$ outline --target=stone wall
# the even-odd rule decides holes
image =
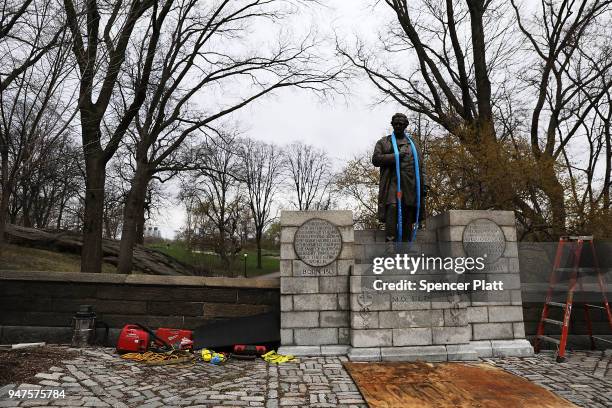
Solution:
[[[165,327],[192,329],[212,320],[253,315],[279,309],[278,279],[213,278],[203,277],[190,277],[44,272],[22,272],[0,271],[0,343],[43,341],[57,343],[68,342],[70,338],[72,317],[81,304],[92,304],[99,320],[110,324],[112,337],[116,336],[119,329],[127,323],[140,323],[154,328]]]
[[[281,211],[281,259],[280,263],[281,281],[281,343],[285,351],[297,354],[346,354],[349,342],[349,310],[348,283],[350,270],[354,263],[353,245],[354,241],[352,211]],[[294,237],[298,228],[311,219],[320,219],[328,221],[337,227],[341,235],[342,245],[336,260],[325,266],[313,267],[300,260],[294,248]]]

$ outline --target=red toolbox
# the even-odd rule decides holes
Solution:
[[[123,326],[119,336],[116,348],[118,353],[129,353],[134,352],[139,353],[143,353],[147,351],[149,347],[150,335],[138,325],[128,325]]]
[[[192,348],[193,340],[193,335],[191,330],[178,329],[168,328],[158,328],[155,332],[156,337],[158,337],[171,345],[176,349],[187,349]],[[155,342],[161,347],[162,343],[158,341]]]

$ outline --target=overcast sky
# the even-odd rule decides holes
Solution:
[[[281,90],[274,95],[257,101],[242,110],[232,118],[238,123],[245,136],[282,145],[297,140],[325,149],[337,164],[357,153],[372,149],[377,139],[390,131],[390,118],[400,107],[394,104],[374,105],[376,93],[371,84],[364,77],[350,83],[350,94],[327,101],[322,101],[317,97],[304,91],[292,90]],[[371,9],[372,0],[326,0],[326,6],[313,6],[287,22],[295,32],[315,24],[320,35],[332,38],[334,33],[351,44],[356,35],[363,39],[373,41],[389,15],[385,7],[381,5]],[[160,227],[163,238],[173,238],[176,230],[182,227],[185,219],[184,208],[179,205],[170,205],[150,224]],[[327,51],[332,52],[333,47],[330,41]],[[169,191],[173,190],[173,186],[168,186]]]

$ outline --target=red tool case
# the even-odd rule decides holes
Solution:
[[[158,328],[155,332],[156,337],[166,341],[168,343],[173,346],[177,349],[182,348],[180,347],[182,339],[186,339],[192,342],[193,335],[191,330],[178,329],[168,328]],[[163,344],[156,340],[155,343],[161,346]]]
[[[267,351],[266,347],[262,345],[234,345],[234,353],[236,354],[255,355],[262,355],[266,353]]]
[[[138,325],[125,325],[121,331],[118,340],[116,348],[118,353],[130,353],[132,352],[143,353],[147,351],[149,347],[150,335]]]

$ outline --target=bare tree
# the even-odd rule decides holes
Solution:
[[[242,144],[240,154],[242,161],[241,177],[246,187],[250,210],[255,229],[255,236],[257,248],[257,268],[262,269],[262,250],[261,245],[264,230],[272,223],[275,217],[272,211],[272,205],[279,190],[282,174],[282,152],[274,145],[246,139]]]
[[[552,1],[542,0],[540,10],[528,24],[516,4],[489,0],[437,1],[423,0],[417,5],[403,0],[384,0],[395,14],[396,22],[382,40],[383,54],[393,56],[393,61],[403,60],[402,56],[407,53],[416,56],[416,67],[408,73],[402,65],[382,61],[369,54],[361,42],[353,52],[340,43],[337,50],[356,67],[364,72],[381,93],[383,100],[392,100],[413,111],[422,113],[457,138],[479,168],[476,172],[480,178],[480,208],[515,208],[534,224],[549,226],[551,235],[558,236],[566,230],[565,198],[556,164],[562,149],[577,132],[572,129],[557,142],[557,125],[568,119],[567,110],[571,108],[586,116],[593,108],[595,101],[602,98],[610,84],[589,91],[590,98],[578,97],[611,66],[604,50],[594,55],[588,42],[604,27],[600,23],[609,14],[610,0]],[[506,160],[523,155],[521,150],[508,155],[506,148],[523,135],[520,127],[511,126],[522,107],[531,118],[528,134],[531,145],[530,157],[537,169],[535,177],[519,184],[530,184],[531,195],[510,189],[505,175]],[[573,78],[573,68],[580,58],[581,50],[585,51],[598,66],[583,58],[579,85]],[[535,89],[535,103],[529,104]],[[544,209],[539,205],[543,199],[547,202]],[[549,212],[552,216],[549,222],[544,222]]]
[[[15,98],[22,95],[20,91],[24,89],[24,79],[29,76],[26,71],[30,69],[30,79],[32,74],[31,68],[51,49],[55,46],[63,30],[61,22],[57,22],[57,11],[54,7],[54,2],[47,0],[27,0],[22,2],[16,1],[6,1],[0,11],[0,105],[16,103]],[[13,135],[9,135],[7,131],[14,126],[5,120],[0,130],[0,185],[1,189],[0,206],[0,247],[4,240],[6,219],[10,200],[9,195],[14,188],[15,176],[15,163],[13,159],[13,169],[9,169],[9,158]],[[16,81],[20,83],[14,87]],[[45,111],[44,106],[40,111]],[[47,94],[47,100],[51,97]]]
[[[241,188],[241,181],[237,177],[240,173],[239,140],[233,135],[219,133],[214,137],[208,137],[198,150],[198,162],[207,164],[195,171],[184,181],[181,195],[196,204],[193,213],[198,214],[203,218],[198,227],[205,229],[215,252],[219,255],[227,270],[230,265],[230,257],[240,250],[240,238],[237,234],[240,222],[240,216],[245,205]]]
[[[124,213],[119,271],[126,273],[130,270],[133,247],[137,240],[138,220],[142,220],[144,192],[152,179],[166,180],[177,172],[192,167],[183,161],[180,151],[198,129],[217,126],[219,120],[276,90],[289,87],[301,88],[324,96],[342,83],[342,67],[328,67],[314,52],[317,42],[311,34],[295,45],[287,37],[279,38],[277,45],[269,51],[252,46],[249,31],[253,25],[264,20],[279,21],[283,15],[283,1],[224,1],[204,5],[194,0],[182,0],[177,2],[171,14],[175,22],[161,33],[159,52],[156,56],[146,99],[135,118],[134,126],[128,130],[132,136],[134,163],[134,171]],[[134,68],[141,66],[146,55],[141,48],[134,49],[134,66],[125,65],[126,89],[136,89],[140,81],[141,70]],[[237,98],[227,95],[218,97],[215,90],[222,88],[231,89],[241,83],[242,91]],[[210,106],[198,106],[193,102],[198,96],[210,98],[215,103]]]
[[[88,0],[83,4],[84,12],[78,12],[73,0],[64,0],[67,21],[72,37],[73,52],[80,72],[79,95],[79,108],[86,177],[85,212],[83,230],[83,247],[81,257],[81,272],[100,272],[102,260],[102,240],[106,165],[116,152],[125,133],[145,99],[151,71],[162,27],[172,5],[172,1],[132,0],[126,3],[118,1],[110,5],[110,9],[99,6],[97,0]],[[113,116],[111,121],[114,125],[108,132],[103,132],[102,126],[111,100],[116,95],[117,81],[134,30],[139,23],[144,26],[144,35],[138,38],[146,56],[142,65],[137,68],[142,72],[132,95],[121,94],[121,97],[131,99],[126,110]],[[148,22],[142,23],[143,17],[148,13]],[[105,133],[109,135],[103,148],[103,141]]]
[[[72,132],[65,132],[58,138],[40,138],[35,145],[28,147],[28,159],[23,162],[15,177],[14,189],[11,193],[9,211],[10,222],[28,227],[61,229],[64,215],[70,202],[78,199],[78,195],[82,187],[82,175],[79,168],[80,153],[78,148],[73,147],[75,136]]]
[[[610,20],[612,2],[603,0],[570,2],[564,0],[556,2],[541,1],[542,14],[534,16],[533,21],[526,22],[515,2],[512,2],[520,29],[527,39],[539,62],[532,80],[535,85],[536,99],[531,116],[529,134],[533,158],[538,162],[542,188],[550,202],[554,235],[558,235],[566,229],[566,215],[564,187],[555,173],[555,166],[567,144],[578,135],[583,126],[583,122],[612,87],[612,79],[607,73],[612,66],[612,58],[609,52],[609,42],[603,49],[592,45],[591,41],[606,24],[602,19],[606,17]],[[563,133],[558,131],[563,127]]]
[[[602,208],[608,211],[612,210],[612,203],[611,199],[612,189],[612,124],[612,96],[610,90],[606,94],[605,103],[596,108],[597,115],[601,122],[600,128],[601,130],[601,135],[604,140],[604,164],[605,162],[604,174],[601,197],[602,199]]]
[[[330,204],[330,187],[332,176],[332,169],[330,164],[330,160],[326,153],[322,150],[300,142],[294,142],[284,149],[284,168],[288,178],[288,183],[293,194],[293,199],[292,204],[299,210],[304,210],[327,209]]]
[[[46,225],[61,188],[69,182],[68,174],[58,175],[54,170],[59,166],[57,162],[67,160],[60,155],[67,152],[67,142],[72,139],[70,123],[75,113],[73,97],[61,95],[65,80],[73,69],[68,62],[68,47],[55,47],[38,60],[38,64],[30,66],[13,79],[12,85],[5,89],[0,98],[0,133],[3,141],[1,190],[2,196],[0,200],[0,236],[2,236],[11,201],[19,199],[19,206],[13,202],[11,219],[16,217],[15,209],[21,210],[22,222],[25,226]]]
[[[347,198],[354,209],[354,217],[356,225],[364,229],[373,228],[378,228],[379,224],[377,217],[377,208],[379,177],[379,170],[371,165],[371,152],[367,151],[355,156],[348,160],[334,180],[334,186],[338,193]]]
[[[561,127],[557,130],[558,135],[567,135],[577,121],[580,125],[580,130],[582,145],[581,151],[575,152],[566,145],[562,150],[561,155],[564,161],[567,175],[563,181],[564,186],[568,192],[567,205],[567,211],[571,232],[578,234],[593,234],[599,237],[608,237],[612,235],[612,214],[610,206],[610,192],[612,157],[611,148],[610,121],[612,117],[612,101],[608,90],[604,99],[597,102],[592,112],[587,117],[580,117],[580,111],[571,110],[567,113],[573,117],[563,122]]]
[[[57,11],[54,7],[55,3],[48,0],[37,1],[33,0],[18,1],[6,0],[0,11],[0,48],[2,52],[0,59],[2,69],[0,73],[0,93],[7,89],[23,72],[38,62],[56,43],[63,31],[63,24],[57,20]]]

